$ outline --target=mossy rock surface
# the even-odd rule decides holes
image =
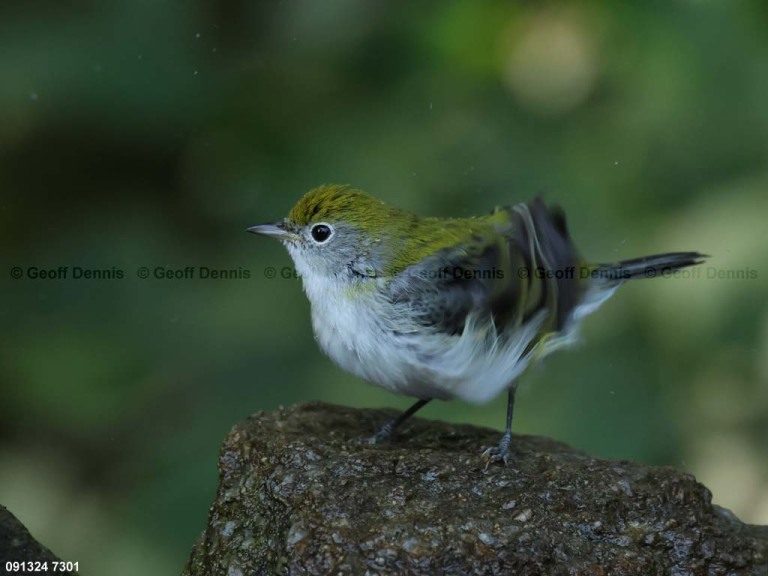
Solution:
[[[596,459],[559,442],[535,436],[514,436],[512,459],[509,466],[493,465],[486,469],[479,456],[481,447],[495,444],[501,434],[493,430],[414,418],[389,443],[373,446],[354,443],[397,414],[391,410],[361,410],[316,403],[254,415],[233,429],[221,449],[219,486],[206,529],[195,545],[184,576],[246,576],[266,574],[406,574],[433,575],[514,574],[697,575],[768,574],[768,528],[743,524],[729,512],[711,504],[711,493],[690,475],[675,469]]]

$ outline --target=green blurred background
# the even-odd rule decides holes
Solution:
[[[715,501],[752,523],[768,523],[768,265],[768,10],[764,2],[534,3],[458,0],[396,4],[382,1],[49,1],[0,4],[0,241],[2,251],[0,320],[0,500],[63,559],[77,561],[85,574],[172,574],[180,571],[215,494],[217,449],[231,426],[255,411],[314,399],[360,406],[408,406],[408,402],[342,374],[314,346],[307,303],[296,280],[264,278],[264,268],[291,264],[280,245],[245,233],[246,226],[282,217],[305,190],[325,182],[351,183],[395,204],[425,215],[469,215],[541,194],[565,207],[573,236],[585,256],[601,262],[672,250],[700,250],[714,256],[698,278],[659,280],[628,285],[585,324],[583,345],[552,357],[526,380],[518,397],[515,432],[553,436],[597,456],[686,469],[712,489]],[[505,400],[480,407],[455,402],[429,405],[423,416],[502,427]],[[138,267],[248,269],[251,278],[231,280],[138,279]],[[71,268],[63,280],[11,279],[11,267]],[[73,267],[124,270],[123,280],[73,280]],[[731,278],[709,278],[710,270],[731,272]]]

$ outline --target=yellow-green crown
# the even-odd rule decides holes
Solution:
[[[401,210],[386,204],[360,190],[344,185],[322,185],[306,193],[291,210],[287,219],[300,226],[304,226],[312,222],[347,220],[354,223],[363,224],[383,223],[392,218],[404,214]]]

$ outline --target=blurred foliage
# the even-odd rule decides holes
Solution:
[[[316,399],[362,406],[409,404],[342,373],[315,348],[306,301],[296,280],[264,278],[264,269],[290,265],[280,246],[243,233],[245,226],[282,217],[305,190],[324,182],[348,182],[422,215],[466,215],[542,194],[566,208],[573,236],[585,255],[600,262],[670,250],[700,250],[713,256],[700,277],[633,283],[586,322],[583,346],[551,358],[522,384],[514,430],[557,437],[596,455],[686,468],[713,490],[715,500],[750,522],[768,523],[768,316],[766,306],[768,247],[764,229],[768,206],[768,12],[763,2],[475,2],[468,0],[405,4],[352,0],[105,2],[50,1],[0,4],[0,244],[2,248],[0,364],[0,499],[63,559],[79,561],[84,573],[124,575],[178,572],[204,523],[215,486],[217,448],[231,426],[252,412]],[[11,266],[121,268],[126,277],[113,280],[12,280]],[[139,266],[200,267],[248,269],[252,277],[238,280],[140,280]],[[445,402],[425,408],[423,416],[503,426],[503,399],[484,407]],[[708,269],[756,271],[752,279],[708,278]]]

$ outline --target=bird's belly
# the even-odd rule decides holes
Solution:
[[[448,335],[425,329],[417,332],[391,329],[401,324],[386,314],[373,313],[370,303],[347,302],[329,307],[312,305],[312,314],[315,337],[323,351],[340,367],[364,380],[393,392],[414,397],[443,399],[458,398],[475,403],[487,402],[513,385],[515,380],[529,364],[532,358],[528,347],[537,334],[538,323],[532,323],[510,337],[505,337],[502,341],[485,326],[474,326],[471,321],[461,335]]]
[[[322,350],[341,368],[372,384],[382,387],[394,393],[423,398],[449,398],[453,395],[442,388],[441,383],[431,372],[421,359],[420,347],[415,344],[420,338],[406,336],[386,325],[387,314],[374,313],[369,302],[346,302],[331,307],[312,305],[312,318],[315,337]]]
[[[340,290],[309,290],[314,333],[321,348],[341,368],[368,382],[393,392],[415,397],[444,399],[457,398],[478,404],[487,402],[514,385],[515,381],[531,363],[574,342],[577,322],[605,301],[616,290],[597,287],[587,293],[566,330],[552,337],[539,340],[538,335],[546,315],[544,310],[511,332],[497,333],[494,323],[487,317],[468,315],[462,334],[446,334],[430,328],[414,324],[407,309],[399,308],[386,301],[376,300],[374,295],[349,297]]]

